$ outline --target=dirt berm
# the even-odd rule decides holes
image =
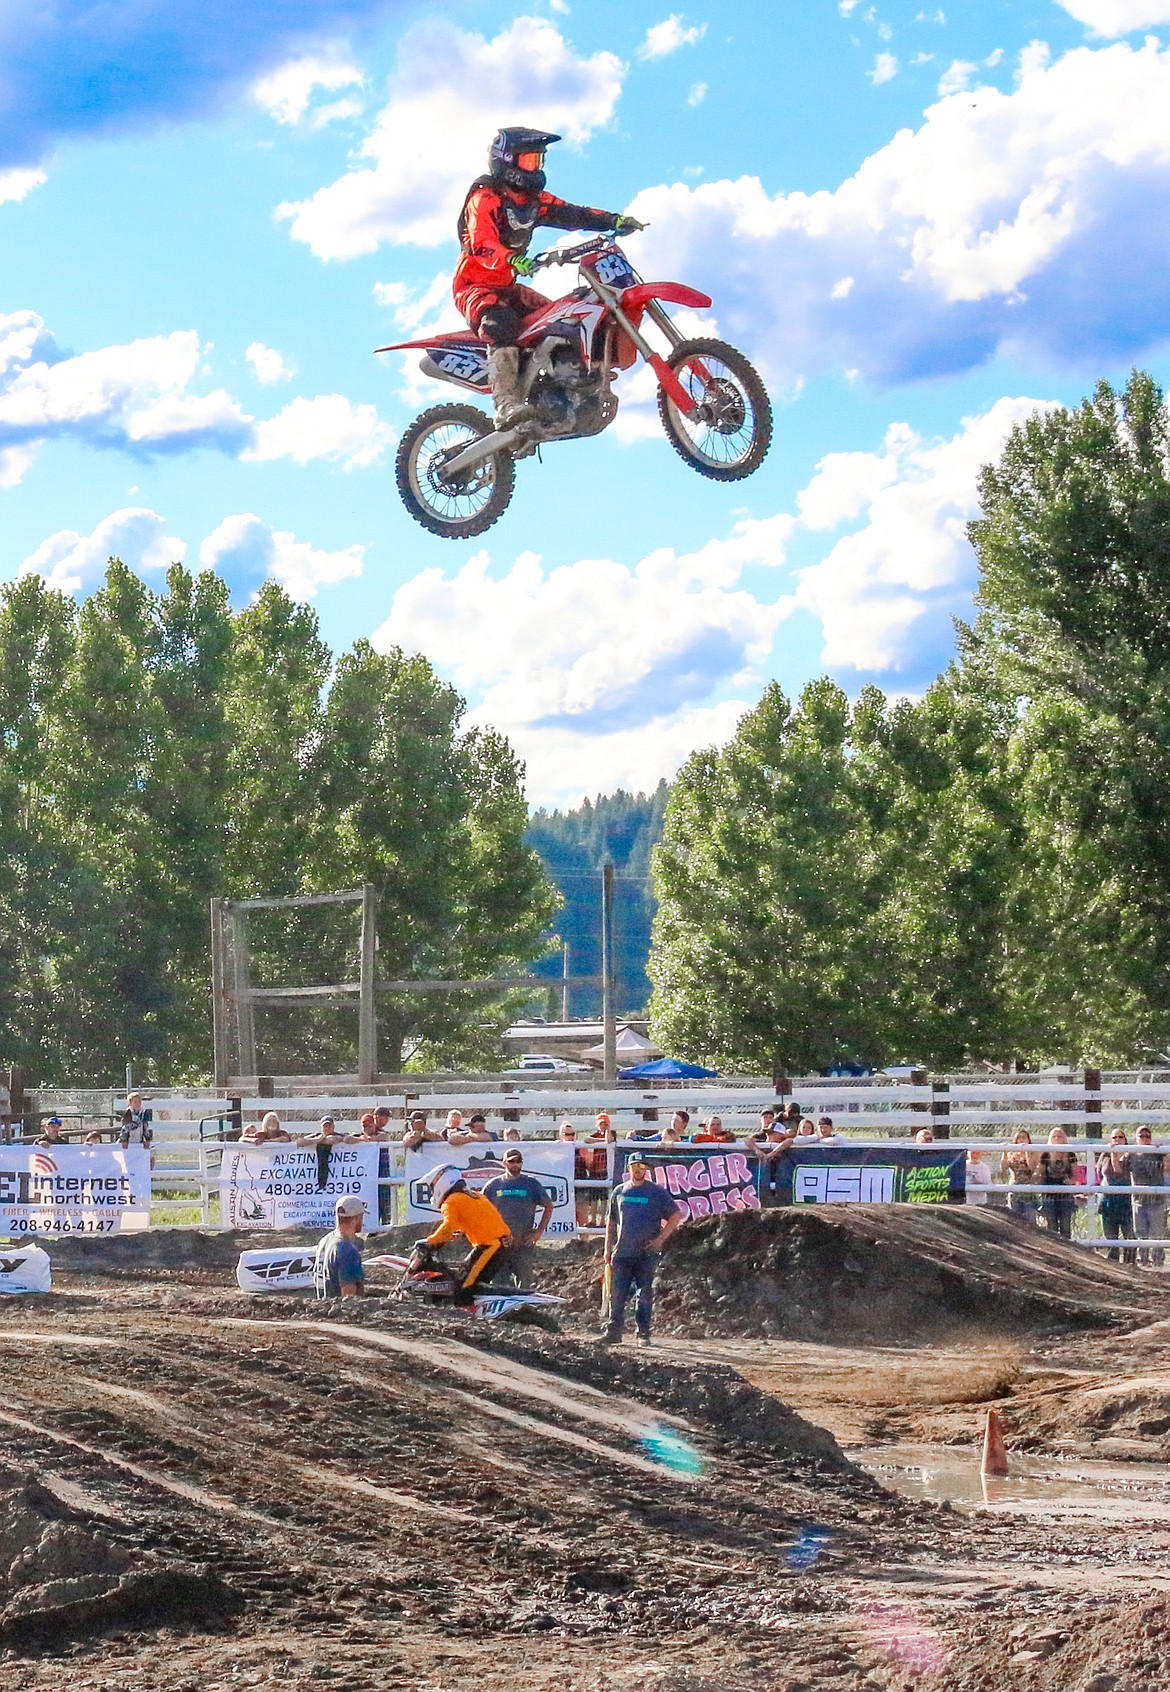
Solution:
[[[1070,1329],[1134,1326],[1170,1315],[1170,1296],[1149,1276],[1042,1232],[1005,1212],[962,1208],[843,1205],[750,1212],[684,1227],[665,1251],[658,1281],[657,1319],[664,1331],[695,1336],[770,1336],[817,1341],[919,1342],[963,1337],[1033,1334]],[[550,1288],[568,1292],[576,1312],[598,1311],[599,1253],[583,1261],[560,1268],[553,1257],[541,1280]]]

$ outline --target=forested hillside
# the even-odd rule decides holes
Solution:
[[[607,859],[615,865],[614,930],[617,1012],[631,1013],[644,1009],[650,994],[646,968],[655,906],[650,877],[650,854],[661,835],[663,816],[669,790],[663,781],[651,795],[618,792],[565,811],[535,811],[524,836],[527,844],[536,850],[565,902],[552,930],[570,946],[570,969],[573,974],[599,974],[601,969],[601,870]],[[600,1014],[600,988],[572,988],[570,1010],[574,1017]],[[556,960],[540,965],[540,973],[560,974],[560,962]]]

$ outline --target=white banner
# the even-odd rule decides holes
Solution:
[[[462,1168],[467,1185],[474,1191],[480,1191],[489,1181],[505,1173],[501,1156],[511,1145],[523,1153],[523,1172],[538,1180],[555,1206],[546,1234],[547,1238],[568,1238],[577,1232],[574,1196],[574,1145],[563,1142],[546,1141],[517,1144],[473,1142],[454,1148],[442,1143],[427,1144],[407,1153],[405,1164],[406,1222],[436,1223],[438,1214],[424,1177],[439,1164],[452,1164]]]
[[[223,1148],[220,1176],[221,1225],[232,1229],[333,1228],[335,1219],[335,1202],[339,1197],[355,1196],[363,1200],[367,1208],[366,1227],[378,1226],[378,1145],[343,1144],[331,1148],[326,1184],[320,1187],[316,1148],[280,1143],[257,1145],[226,1143]]]
[[[43,1146],[0,1146],[0,1234],[106,1234],[146,1230],[150,1221],[150,1154],[145,1148],[110,1145],[78,1146],[64,1145]]]

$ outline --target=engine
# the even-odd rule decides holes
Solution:
[[[528,401],[533,406],[536,420],[545,434],[588,435],[600,432],[612,418],[616,410],[616,400],[607,392],[603,394],[601,374],[587,370],[576,343],[566,341],[556,345],[548,359],[546,368],[537,375],[528,392]]]

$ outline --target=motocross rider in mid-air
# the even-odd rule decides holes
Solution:
[[[489,170],[470,186],[458,222],[461,251],[453,282],[455,304],[489,348],[488,361],[497,429],[528,420],[532,412],[518,397],[520,358],[517,341],[524,319],[548,303],[546,297],[516,280],[531,273],[531,262],[525,256],[535,228],[543,226],[575,231],[631,233],[645,226],[632,217],[564,202],[545,191],[544,152],[561,136],[539,130],[512,126],[498,131],[489,150]]]

